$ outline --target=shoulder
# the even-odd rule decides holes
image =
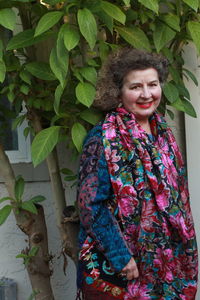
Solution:
[[[103,121],[100,122],[91,129],[88,133],[84,141],[84,146],[86,146],[92,142],[92,143],[95,142],[99,142],[99,144],[102,140],[102,127]]]

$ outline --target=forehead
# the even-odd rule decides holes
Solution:
[[[124,83],[129,82],[137,82],[152,81],[159,80],[158,73],[156,69],[152,68],[148,68],[146,69],[140,70],[138,69],[129,71],[124,78]]]

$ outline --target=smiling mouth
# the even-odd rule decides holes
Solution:
[[[153,101],[145,103],[137,103],[137,105],[141,108],[142,108],[146,109],[151,107],[153,103]]]

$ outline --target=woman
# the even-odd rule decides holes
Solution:
[[[110,57],[103,69],[97,88],[97,95],[94,105],[108,112],[104,120],[92,129],[86,139],[81,159],[78,196],[81,220],[78,283],[84,299],[135,299],[139,300],[154,299],[195,299],[197,284],[197,252],[194,228],[188,197],[188,191],[182,158],[170,128],[166,124],[164,118],[156,112],[161,100],[161,87],[168,74],[167,67],[167,60],[160,56],[128,48],[123,48]]]

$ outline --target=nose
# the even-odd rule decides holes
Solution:
[[[141,96],[143,97],[141,98],[147,99],[151,97],[151,93],[148,87],[144,86],[142,92]]]

